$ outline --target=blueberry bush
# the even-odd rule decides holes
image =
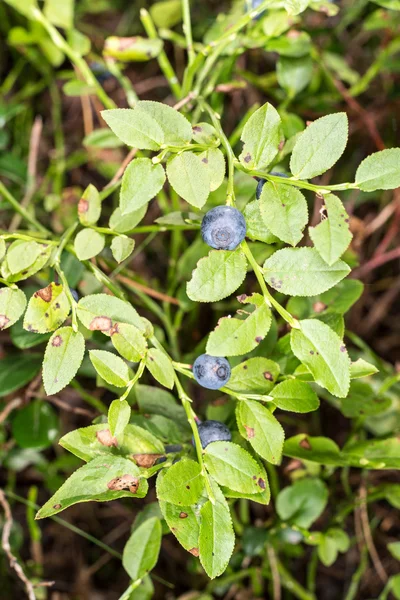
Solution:
[[[189,0],[163,0],[146,8],[124,3],[44,0],[5,0],[1,7],[9,65],[2,85],[0,181],[3,214],[0,241],[0,323],[3,357],[0,361],[0,455],[5,470],[0,500],[4,510],[2,545],[8,597],[95,598],[80,588],[56,596],[58,579],[40,560],[48,521],[73,530],[121,564],[126,574],[102,597],[138,600],[154,598],[283,598],[314,599],[400,598],[400,543],[390,507],[400,508],[399,377],[389,357],[380,358],[344,321],[363,293],[363,266],[359,248],[367,227],[380,227],[395,214],[382,239],[394,242],[399,223],[400,152],[395,108],[391,109],[392,126],[384,145],[373,116],[356,99],[366,94],[382,71],[387,96],[398,109],[398,92],[400,3],[396,0],[337,3],[324,0],[274,0],[235,2],[217,15],[211,5],[189,6]],[[120,552],[91,533],[68,522],[69,507],[88,502],[116,501],[126,535]],[[360,28],[359,37],[385,32],[386,40],[362,76],[345,57],[341,43]],[[25,532],[12,517],[10,505],[25,506],[33,557],[23,565],[24,552],[17,538]],[[182,564],[193,578],[190,584],[171,583],[164,552],[174,555],[184,549]],[[122,22],[99,44],[99,31],[89,19],[117,10]],[[36,117],[29,140],[25,129],[37,114],[51,114],[52,132],[42,131],[42,118]],[[380,208],[360,233],[363,211],[373,200]],[[390,516],[368,514],[368,504],[381,502]],[[376,548],[382,522],[389,522],[390,538]],[[346,146],[360,117],[361,141]],[[30,470],[28,491],[18,490],[17,481]],[[157,81],[150,87],[141,86],[144,71]],[[97,567],[113,578],[107,559]],[[342,581],[332,585],[336,560]],[[372,151],[364,140],[370,135],[376,146]],[[55,538],[52,552],[63,553]],[[358,201],[362,217],[353,216]]]

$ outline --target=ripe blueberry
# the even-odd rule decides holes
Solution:
[[[201,443],[203,450],[209,444],[213,442],[220,441],[231,441],[231,434],[227,426],[221,422],[214,420],[210,420],[203,422],[198,425],[198,430]]]
[[[201,226],[201,232],[204,242],[214,249],[233,250],[244,240],[246,233],[246,222],[241,212],[230,206],[218,206],[207,212],[203,218]]]
[[[214,357],[207,354],[201,354],[195,361],[193,365],[193,373],[196,380],[202,387],[215,390],[219,389],[225,385],[230,380],[231,371],[229,363],[226,358],[218,357]]]
[[[77,291],[75,289],[71,288],[70,287],[70,291],[72,296],[76,303],[77,302],[79,301],[79,295]]]
[[[259,199],[261,195],[263,187],[267,180],[263,179],[258,179],[258,182],[256,190],[256,199]],[[289,175],[280,172],[276,172],[272,171],[270,175],[276,176],[284,178],[289,178]]]

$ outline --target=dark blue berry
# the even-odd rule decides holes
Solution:
[[[233,250],[244,240],[246,233],[246,222],[241,212],[235,208],[228,206],[218,206],[207,212],[203,218],[201,226],[201,234],[206,244],[215,249],[222,250]]]
[[[93,62],[89,64],[90,69],[91,69],[93,74],[99,83],[103,83],[113,77],[112,73],[103,65],[97,62]]]
[[[229,381],[231,373],[230,365],[227,359],[222,357],[214,357],[207,354],[201,354],[195,361],[193,365],[193,373],[196,380],[201,386],[208,389],[217,390],[224,386]]]
[[[261,195],[263,187],[267,180],[263,179],[258,179],[258,182],[256,190],[256,199],[259,199]],[[273,171],[269,174],[271,175],[284,178],[289,178],[289,175],[279,172],[275,172]]]
[[[213,442],[220,441],[231,441],[231,433],[226,425],[218,421],[212,420],[207,421],[203,422],[198,425],[198,430],[201,443],[203,450],[209,444]]]
[[[75,289],[71,288],[70,287],[70,291],[72,296],[77,303],[79,300],[79,295],[77,291]]]

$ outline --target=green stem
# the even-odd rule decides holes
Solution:
[[[100,400],[94,396],[85,391],[83,387],[75,380],[72,380],[70,385],[79,392],[79,394],[85,402],[97,410],[101,413],[107,415],[108,411],[108,407]]]
[[[142,581],[142,579],[138,579],[138,580],[132,582],[122,595],[120,596],[119,600],[129,600],[131,597],[132,592],[139,587]]]
[[[0,193],[5,199],[13,208],[23,218],[28,222],[36,229],[44,233],[49,233],[46,227],[45,227],[21,205],[7,189],[4,184],[0,180]]]
[[[236,160],[235,163],[235,167],[239,170],[247,173],[252,176],[259,177],[273,182],[296,187],[313,191],[320,194],[327,194],[333,191],[341,191],[353,189],[358,189],[358,186],[354,183],[347,183],[325,186],[321,186],[309,183],[305,181],[288,178],[284,178],[260,171],[256,170],[249,170]]]
[[[56,516],[50,516],[49,518],[76,534],[77,534],[91,542],[107,552],[114,557],[122,561],[122,555],[118,552],[106,544],[87,533],[81,529],[75,526],[61,518]],[[20,496],[11,491],[5,491],[6,495],[11,498],[27,506],[36,510],[40,510],[40,506],[33,502],[31,502]]]
[[[212,489],[208,474],[205,468],[203,458],[203,451],[194,412],[192,408],[192,402],[191,400],[184,390],[182,385],[176,373],[174,373],[174,379],[177,391],[188,420],[192,430],[198,461],[205,480],[205,484],[208,496],[211,502],[215,504],[215,498]],[[174,366],[174,363],[168,353],[154,335],[150,340],[154,346],[163,352],[171,361]]]
[[[134,386],[143,374],[145,366],[145,361],[141,361],[135,375],[132,379],[128,384],[126,391],[124,393],[119,399],[121,401],[125,400],[128,396]]]
[[[226,204],[230,205],[235,203],[234,188],[234,179],[235,157],[231,146],[222,128],[220,121],[220,116],[212,109],[210,105],[200,98],[199,99],[199,104],[204,111],[208,112],[214,127],[217,131],[226,153],[228,164],[228,183]]]
[[[314,594],[310,593],[301,586],[286,568],[281,562],[278,558],[276,562],[281,581],[282,586],[284,587],[300,600],[316,600]]]
[[[312,552],[311,558],[308,565],[307,574],[307,586],[310,593],[315,593],[316,585],[316,578],[319,559],[318,558],[318,553],[315,547]]]
[[[159,65],[167,80],[174,95],[179,100],[182,96],[182,90],[177,77],[171,64],[164,50],[162,50],[157,57]],[[158,39],[158,35],[155,27],[150,15],[146,9],[142,8],[140,11],[140,19],[147,34],[150,39]]]
[[[352,577],[350,585],[344,600],[354,600],[357,595],[361,579],[368,566],[368,549],[366,545],[364,545],[361,550],[360,557],[360,561],[357,569],[354,573]],[[382,591],[381,597],[380,595],[378,600],[385,600],[386,596],[384,596]]]
[[[188,54],[188,65],[192,64],[195,58],[195,54],[193,46],[192,30],[191,25],[190,4],[190,0],[182,0],[183,24],[183,30],[185,35]]]
[[[297,320],[277,302],[268,290],[265,282],[263,277],[263,273],[261,268],[256,261],[250,249],[245,241],[242,241],[241,247],[249,261],[252,267],[260,286],[266,302],[268,306],[273,306],[276,310],[289,325],[294,328],[299,328],[299,324]]]
[[[137,95],[129,78],[124,75],[121,71],[117,63],[112,58],[106,59],[107,67],[112,74],[117,80],[121,86],[125,94],[126,99],[128,104],[130,108],[134,108],[139,100]]]
[[[41,11],[41,10],[35,7],[32,10],[33,17],[44,27],[49,34],[53,42],[71,61],[79,70],[85,81],[89,86],[93,88],[100,101],[101,101],[105,108],[110,109],[116,108],[114,101],[109,97],[95,77],[85,61],[76,51],[71,48],[67,42],[54,26],[50,22]]]

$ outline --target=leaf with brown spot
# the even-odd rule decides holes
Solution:
[[[62,325],[66,319],[70,311],[70,304],[62,285],[53,282],[46,287],[37,291],[30,299],[24,319],[24,329],[28,330],[33,327],[38,333],[47,333],[53,331]]]
[[[103,445],[108,447],[115,446],[113,447],[118,447],[118,443],[117,439],[113,436],[112,435],[109,429],[105,429],[96,432],[96,437],[99,442]]]
[[[132,461],[119,456],[109,455],[106,464],[104,456],[97,457],[75,471],[39,511],[36,516],[37,519],[48,517],[79,502],[97,501],[103,502],[125,497],[137,497],[142,498],[146,495],[148,488],[147,480],[140,477],[140,470]],[[62,509],[53,508],[61,503]]]
[[[195,547],[195,548],[190,549],[189,551],[193,556],[198,557],[199,557],[199,549]]]
[[[150,468],[154,465],[157,460],[163,456],[162,454],[134,454],[132,456],[135,462],[139,467],[146,468],[146,469]]]
[[[112,323],[111,319],[107,317],[103,316],[99,316],[94,318],[91,322],[88,328],[92,331],[96,331],[109,332],[111,336]]]
[[[10,327],[17,322],[25,309],[27,301],[24,292],[21,290],[8,287],[0,288],[0,330],[4,330]]]
[[[284,439],[284,430],[273,414],[259,402],[247,399],[239,402],[237,406],[236,414],[239,431],[250,443],[256,452],[263,458],[273,464],[279,464],[281,458]],[[254,435],[249,438],[248,433],[248,427],[254,428]]]
[[[96,224],[101,214],[101,199],[98,190],[91,183],[85,190],[78,204],[78,216],[81,224],[85,226]]]
[[[48,395],[55,394],[64,388],[75,376],[83,359],[85,348],[85,341],[83,335],[79,332],[74,332],[72,327],[64,327],[54,332],[47,345],[44,357],[43,366],[43,381],[45,390]]]
[[[245,431],[246,429],[247,436],[249,439],[254,437],[255,433],[254,428],[250,427],[246,425],[244,425]]]

